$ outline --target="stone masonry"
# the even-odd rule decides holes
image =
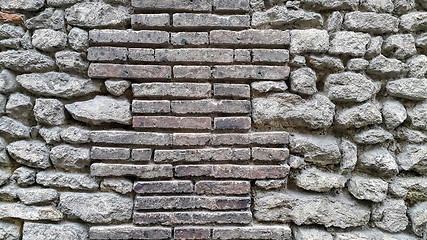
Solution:
[[[170,239],[335,240],[427,240],[427,0],[51,0],[0,0],[0,240]]]

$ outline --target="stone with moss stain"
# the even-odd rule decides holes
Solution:
[[[49,150],[45,143],[39,141],[33,140],[23,140],[19,141],[13,142],[7,146],[7,150],[10,155],[14,159],[19,163],[30,167],[39,168],[45,169],[51,166],[49,159]]]

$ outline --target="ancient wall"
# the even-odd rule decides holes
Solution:
[[[427,238],[427,0],[151,0],[0,0],[0,177],[0,240],[181,239],[411,240]]]

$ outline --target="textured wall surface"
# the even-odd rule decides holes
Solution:
[[[126,0],[0,0],[0,240],[169,239],[412,240],[427,238],[427,0]]]

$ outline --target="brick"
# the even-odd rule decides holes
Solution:
[[[170,26],[170,15],[166,13],[162,14],[135,14],[131,16],[131,24],[133,29],[144,29],[156,27],[165,27]]]
[[[174,113],[184,114],[191,113],[251,113],[251,102],[247,100],[222,100],[208,99],[206,100],[193,100],[171,101],[171,111]]]
[[[259,144],[263,145],[274,144],[285,144],[285,145],[289,143],[289,133],[285,132],[253,132],[252,134],[251,132],[250,140],[252,144]]]
[[[252,52],[252,62],[259,63],[284,63],[289,62],[289,51],[284,49],[253,49]]]
[[[172,142],[172,135],[168,133],[141,132],[125,131],[92,131],[90,135],[91,142],[96,143],[121,144],[129,144],[146,145],[161,146],[170,145]]]
[[[130,157],[130,149],[128,148],[107,147],[101,147],[93,146],[91,149],[91,159],[98,160],[128,160]]]
[[[177,146],[203,146],[208,145],[208,144],[211,139],[211,134],[209,133],[173,133],[172,145]]]
[[[249,224],[252,220],[252,215],[250,211],[243,211],[241,212],[170,212],[172,213],[164,212],[135,212],[134,215],[133,223],[137,225],[164,225],[168,226],[173,225],[183,225],[192,224],[196,225],[215,224]]]
[[[255,165],[251,166],[245,165],[180,165],[175,167],[175,177],[206,177],[219,178],[242,179],[271,179],[284,178],[288,175],[289,171],[289,166],[283,165],[278,166],[264,165]]]
[[[143,179],[152,179],[167,178],[171,178],[173,174],[172,165],[142,165],[120,164],[115,164],[93,163],[90,168],[92,176],[102,177],[113,176],[132,176],[137,177]]]
[[[193,185],[191,181],[186,180],[184,181],[153,181],[143,182],[141,181],[135,182],[134,187],[134,191],[139,194],[166,194],[170,193],[171,194],[192,193],[193,191]]]
[[[146,48],[129,48],[128,51],[128,59],[129,61],[140,62],[149,62],[154,61],[154,49]]]
[[[252,150],[252,156],[253,160],[258,161],[284,161],[289,158],[289,149],[285,148],[271,148],[253,147]]]
[[[242,129],[246,130],[251,128],[251,118],[249,117],[216,117],[214,120],[214,129],[219,130],[231,130]]]
[[[262,239],[269,240],[289,240],[293,239],[291,230],[289,226],[285,225],[279,226],[261,226],[241,227],[213,228],[213,233],[212,239],[227,240],[258,240]]]
[[[143,30],[139,31],[129,30],[103,29],[95,29],[89,31],[89,38],[91,42],[95,44],[122,45],[130,46],[137,45],[162,45],[169,44],[169,33],[165,31],[149,30]]]
[[[216,210],[214,211],[223,210],[237,210],[246,209],[250,207],[251,201],[251,197],[216,197],[194,196],[135,196],[135,202],[134,209],[137,210],[182,210],[193,209]]]
[[[131,156],[131,160],[134,161],[139,161],[146,162],[151,160],[152,150],[150,149],[143,148],[141,149],[132,149]]]
[[[176,33],[171,33],[171,44],[181,46],[186,46],[184,45],[193,46],[205,45],[209,44],[209,36],[208,32],[178,32]]]
[[[250,98],[250,86],[247,84],[223,84],[217,83],[219,84],[214,84],[214,96],[219,97],[231,97],[246,98]]]
[[[249,149],[243,149],[221,148],[207,148],[203,149],[191,149],[169,150],[156,150],[154,154],[154,162],[164,163],[165,162],[198,162],[221,161],[245,161],[250,160],[250,153]]]
[[[245,28],[250,27],[250,15],[219,15],[202,13],[198,14],[192,13],[177,13],[173,15],[173,27],[200,28]]]
[[[90,61],[126,61],[127,59],[128,53],[128,49],[123,47],[92,47],[88,49],[88,53],[87,58]]]
[[[133,100],[132,103],[132,112],[135,113],[169,113],[170,111],[170,101],[166,100]]]
[[[197,227],[175,227],[174,230],[174,239],[179,240],[199,240],[210,239],[211,232],[211,228]]]
[[[249,194],[251,190],[251,186],[249,181],[200,181],[195,184],[195,191],[197,194],[214,195],[236,195]]]
[[[246,12],[250,10],[249,0],[235,0],[231,1],[223,0],[214,0],[213,3],[214,12],[215,11],[244,11]]]
[[[235,49],[234,52],[234,61],[237,62],[251,62],[252,56],[252,51],[249,49]]]
[[[154,128],[175,129],[211,129],[211,121],[212,121],[210,117],[185,117],[163,116],[138,116],[133,118],[133,127],[138,129],[139,128]]]
[[[130,225],[118,225],[116,226],[92,226],[89,231],[90,239],[95,239],[99,240],[104,239],[148,239],[172,239],[172,229],[163,227],[138,227]]]
[[[268,80],[284,80],[288,78],[291,69],[287,66],[273,66],[251,65],[217,65],[212,68],[212,77],[216,79],[245,79]]]
[[[250,29],[248,30],[237,31],[221,30],[214,30],[210,32],[210,43],[216,45],[248,45],[252,46],[255,45],[270,46],[272,45],[284,48],[283,47],[290,44],[290,31],[274,30],[258,30]]]
[[[185,79],[209,79],[211,76],[211,68],[208,66],[174,66],[173,68],[173,72],[174,78]]]
[[[139,10],[164,10],[185,11],[212,11],[212,5],[211,0],[132,0],[132,6]]]
[[[155,57],[156,61],[163,62],[183,62],[206,63],[229,63],[233,62],[233,49],[226,49],[204,48],[189,48],[185,49],[155,49]]]
[[[135,97],[162,97],[185,98],[203,98],[211,96],[211,84],[207,83],[170,83],[152,82],[149,83],[132,84],[133,93]]]
[[[211,145],[247,145],[251,144],[250,134],[232,133],[228,133],[226,134],[213,134],[212,136]]]
[[[171,66],[147,65],[133,65],[111,64],[95,63],[91,63],[88,72],[88,76],[92,78],[114,78],[137,79],[167,79],[171,78]]]

